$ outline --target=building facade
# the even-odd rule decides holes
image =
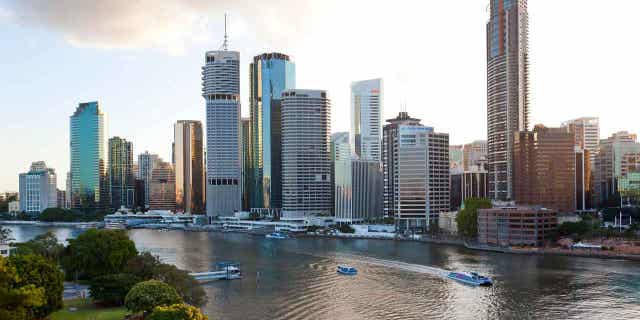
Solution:
[[[527,0],[491,0],[489,6],[490,16],[486,26],[487,56],[487,133],[489,192],[490,198],[498,200],[512,200],[514,195],[513,180],[513,132],[527,131],[529,119],[529,64],[528,41],[528,21]]]
[[[156,154],[152,154],[147,151],[138,155],[138,178],[144,181],[144,206],[147,207],[149,206],[150,192],[151,188],[150,187],[153,169],[158,165],[159,161],[159,156]]]
[[[331,118],[331,106],[325,90],[313,90],[293,89],[282,92],[282,159],[283,181],[283,201],[282,214],[287,217],[302,217],[312,215],[330,215],[334,206],[331,198],[332,190],[330,147]]]
[[[260,208],[282,208],[282,126],[281,122],[282,92],[286,90],[295,88],[295,65],[288,55],[273,52],[255,56],[250,66],[250,112],[252,128],[252,159],[253,176],[251,207]]]
[[[349,141],[349,132],[337,132],[331,134],[331,157],[332,161],[336,161],[347,160],[351,159],[351,149]]]
[[[596,200],[601,203],[611,202],[615,200],[616,196],[622,196],[623,201],[632,202],[637,202],[640,198],[640,143],[637,142],[637,136],[624,131],[615,133],[608,138],[600,141],[598,156],[596,157],[595,184]],[[609,205],[617,205],[617,203],[609,203]]]
[[[240,118],[239,52],[223,50],[224,51],[208,51],[205,56],[205,65],[202,69],[203,81],[203,96],[206,102],[207,129],[206,173],[207,177],[206,184],[206,212],[209,217],[222,216],[230,216],[241,209],[241,197]]]
[[[515,199],[518,204],[529,205],[538,205],[562,212],[572,212],[576,210],[576,151],[574,143],[574,134],[564,128],[549,128],[538,124],[533,131],[516,132],[514,140],[514,169]]]
[[[349,137],[350,140],[351,154],[362,160],[381,161],[381,144],[382,138],[381,125],[383,110],[383,82],[381,78],[351,82],[351,127]]]
[[[113,208],[117,210],[122,207],[133,208],[135,199],[134,179],[133,170],[133,147],[131,142],[119,137],[113,137],[108,140],[109,183],[111,190],[111,204]]]
[[[449,147],[450,171],[452,174],[459,173],[457,174],[464,172],[463,162],[463,158],[464,154],[463,145],[450,145]]]
[[[99,102],[80,103],[74,114],[70,117],[70,158],[71,186],[71,208],[78,209],[93,209],[110,207],[110,191],[107,170],[106,144],[104,135],[105,117],[98,103]]]
[[[476,140],[463,146],[463,165],[464,171],[472,171],[474,172],[481,171],[479,172],[486,171],[487,163],[487,142],[484,140]]]
[[[488,198],[487,188],[488,190],[487,171],[466,171],[464,172],[455,174],[451,173],[451,183],[450,196],[451,202],[450,206],[451,210],[456,210],[460,209],[465,200],[471,198]]]
[[[242,171],[241,175],[242,177],[241,189],[242,199],[242,211],[249,211],[251,207],[250,198],[252,187],[251,183],[253,175],[251,157],[252,147],[251,126],[251,122],[250,118],[242,118],[241,121],[241,149]]]
[[[478,209],[478,242],[481,244],[497,246],[527,245],[542,246],[544,242],[552,237],[557,228],[557,213],[553,210],[537,207],[500,207],[488,209]]]
[[[426,232],[431,221],[437,221],[437,217],[440,212],[448,212],[450,208],[449,138],[447,134],[433,132],[433,128],[421,125],[419,119],[410,118],[406,112],[401,112],[397,118],[388,120],[389,124],[384,127],[383,150],[384,208],[385,215],[394,217],[397,231]]]
[[[349,223],[358,223],[374,221],[378,220],[382,218],[382,199],[380,196],[382,193],[382,173],[379,161],[354,160],[343,160],[335,161],[334,166],[335,170],[334,213],[336,222]]]
[[[54,208],[58,206],[57,183],[55,169],[46,167],[44,161],[32,162],[29,172],[19,174],[19,211],[31,214],[38,214],[48,208]]]
[[[171,164],[160,160],[152,172],[152,176],[150,186],[150,199],[149,210],[163,210],[176,211],[176,193],[175,174]]]
[[[584,117],[566,121],[562,123],[562,127],[564,127],[568,130],[574,133],[575,141],[575,145],[581,149],[587,150],[590,155],[590,162],[592,165],[592,170],[595,170],[595,163],[599,148],[600,137],[599,118],[595,117]]]
[[[205,212],[205,191],[203,148],[203,131],[201,122],[192,120],[178,120],[174,126],[174,140],[173,147],[174,161],[173,165],[175,174],[176,188],[176,210],[180,212],[201,214]]]

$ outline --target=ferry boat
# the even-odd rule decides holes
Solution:
[[[276,232],[265,235],[265,238],[270,239],[286,239],[290,237],[287,234]]]
[[[448,274],[448,278],[458,281],[462,283],[474,286],[488,286],[492,285],[492,281],[490,278],[480,275],[475,272],[451,272]]]
[[[225,261],[216,263],[217,271],[212,271],[196,273],[189,273],[196,281],[201,282],[208,282],[216,280],[228,280],[241,279],[242,275],[239,263]]]
[[[337,272],[341,274],[348,275],[355,275],[357,274],[357,270],[355,267],[349,266],[342,266],[342,265],[337,267]]]

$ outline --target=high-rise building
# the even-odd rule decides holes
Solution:
[[[516,133],[514,139],[514,179],[515,199],[518,204],[529,205],[541,205],[562,212],[572,212],[576,210],[576,151],[574,143],[574,134],[564,128],[550,128],[540,125],[536,125],[533,131],[525,131]]]
[[[81,209],[110,208],[110,191],[107,173],[107,162],[104,129],[105,116],[98,103],[99,102],[80,103],[74,114],[70,117],[70,157],[71,185],[71,208]]]
[[[248,211],[251,207],[250,198],[252,187],[251,183],[253,175],[251,157],[252,147],[251,126],[251,122],[250,118],[241,118],[241,150],[242,172],[241,188],[242,198],[242,211]]]
[[[486,171],[464,171],[463,173],[451,174],[450,193],[451,204],[450,205],[451,210],[456,210],[460,209],[465,200],[469,198],[487,198],[487,175]]]
[[[452,174],[454,173],[458,174],[464,172],[463,161],[463,145],[449,145],[449,157],[450,165],[449,163],[450,170]]]
[[[289,56],[281,53],[265,53],[255,56],[250,66],[250,112],[252,127],[252,164],[253,172],[251,193],[252,197],[251,202],[251,207],[276,208],[282,208],[282,155],[281,100],[283,91],[295,88],[295,65]]]
[[[173,161],[176,185],[176,210],[180,212],[193,213],[205,213],[204,172],[202,125],[200,121],[190,120],[178,120],[174,126]]]
[[[176,209],[175,174],[171,164],[160,160],[152,172],[152,176],[150,186],[151,187],[150,194],[150,200],[149,209],[154,210],[164,210],[175,211]]]
[[[349,132],[337,132],[331,134],[331,157],[332,161],[336,161],[347,160],[351,159],[351,150],[349,142]]]
[[[483,140],[477,140],[463,146],[463,163],[464,171],[482,172],[486,170],[487,162],[487,142]]]
[[[48,208],[53,208],[57,207],[57,183],[55,170],[46,166],[45,162],[42,161],[32,162],[29,172],[19,174],[19,195],[20,211],[32,214],[37,214]]]
[[[336,221],[346,223],[354,223],[374,221],[382,218],[382,199],[380,196],[382,193],[382,177],[380,164],[378,161],[351,159],[353,160],[340,160],[334,162],[335,173],[334,210]]]
[[[66,175],[65,188],[66,188],[65,197],[65,208],[71,208],[71,195],[72,191],[71,182],[72,181],[71,177],[71,173],[69,170]]]
[[[349,137],[350,141],[351,153],[361,160],[381,161],[381,143],[382,139],[381,126],[381,122],[383,111],[383,96],[382,79],[375,79],[352,82],[351,87],[351,128]]]
[[[57,207],[66,209],[66,191],[57,189]]]
[[[206,127],[207,132],[206,169],[206,212],[209,217],[232,215],[241,209],[241,196],[240,117],[239,51],[227,51],[225,45],[225,50],[219,51],[210,51],[205,54],[205,64],[202,69],[203,81],[203,96],[206,102],[206,112],[207,116]]]
[[[450,202],[449,141],[448,134],[434,132],[432,128],[421,125],[419,119],[410,118],[406,112],[401,112],[396,118],[387,120],[388,124],[383,128],[383,165],[384,187],[384,211],[387,216],[394,216],[397,230],[402,231],[425,232],[429,227],[430,221],[436,219],[439,213],[449,211]]]
[[[132,143],[120,137],[113,137],[108,140],[109,174],[109,179],[111,191],[111,204],[114,209],[118,210],[123,206],[127,208],[133,208],[135,195],[133,169],[133,150]]]
[[[563,122],[562,126],[573,132],[575,136],[575,145],[578,147],[589,151],[592,168],[593,171],[596,167],[594,166],[599,148],[600,136],[599,119],[596,117],[583,117],[581,118],[575,119]]]
[[[593,165],[591,162],[591,156],[589,150],[583,149],[579,146],[575,146],[575,161],[576,175],[575,179],[576,193],[576,209],[580,211],[589,209],[593,207],[592,200],[592,180]]]
[[[622,196],[624,201],[636,201],[640,200],[640,143],[637,142],[637,136],[624,131],[615,133],[609,138],[601,140],[599,144],[599,152],[595,163],[596,167],[595,174],[595,184],[596,200],[599,202],[605,202],[614,200],[617,195]],[[609,205],[617,205],[617,203],[609,203]]]
[[[145,202],[145,191],[146,181],[141,179],[135,179],[134,184],[134,206],[132,207],[139,209],[148,207],[147,206]]]
[[[138,155],[138,178],[144,181],[144,206],[149,207],[149,196],[151,188],[150,185],[151,181],[151,177],[153,169],[158,165],[159,159],[158,154],[152,154],[147,151]]]
[[[283,201],[282,214],[286,217],[298,217],[310,215],[330,215],[334,206],[331,197],[332,191],[330,147],[331,106],[325,90],[313,90],[293,89],[282,92],[282,158],[283,186]]]
[[[490,0],[490,17],[486,27],[487,59],[487,130],[489,193],[490,198],[498,200],[509,200],[513,198],[513,136],[515,132],[528,131],[529,113],[529,65],[528,42],[528,21],[527,0]]]

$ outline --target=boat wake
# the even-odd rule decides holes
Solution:
[[[363,256],[354,255],[350,254],[337,254],[334,258],[341,260],[348,260],[378,266],[403,270],[413,272],[432,275],[438,277],[447,279],[447,277],[450,271],[443,269],[435,267],[422,265],[403,262],[390,260],[381,259]]]

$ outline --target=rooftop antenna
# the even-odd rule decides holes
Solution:
[[[228,49],[228,43],[227,26],[227,13],[225,13],[224,18],[224,38],[223,47],[224,51],[227,51]]]

